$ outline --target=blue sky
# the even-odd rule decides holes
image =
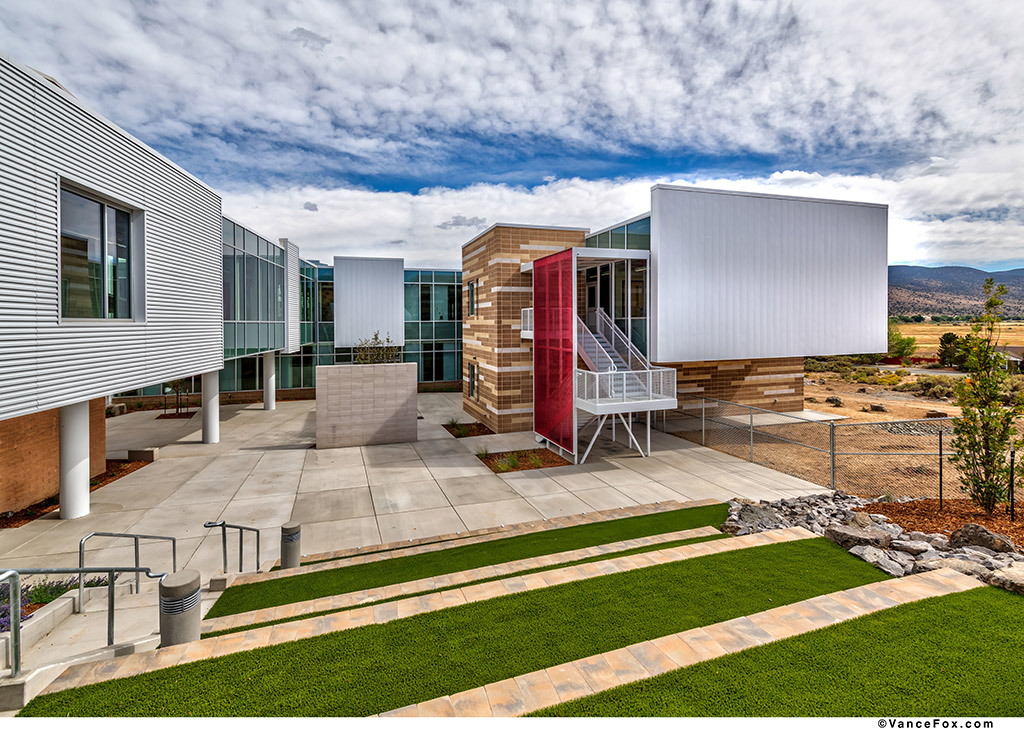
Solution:
[[[226,213],[274,238],[289,237],[309,256],[361,253],[403,255],[410,265],[455,265],[461,244],[494,221],[599,227],[648,209],[650,185],[665,182],[880,202],[890,205],[890,259],[892,263],[964,264],[993,269],[1024,265],[1024,190],[1017,172],[1024,167],[1024,5],[1001,2],[838,0],[801,2],[685,0],[592,3],[352,0],[123,2],[111,0],[0,0],[0,51],[56,77],[87,106],[122,126],[221,192]]]

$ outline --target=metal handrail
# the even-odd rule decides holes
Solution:
[[[618,369],[614,361],[582,319],[577,314],[576,324],[577,341],[579,345],[579,354],[598,372],[613,372]],[[607,360],[606,364],[599,362],[602,357]]]
[[[243,564],[244,546],[243,541],[244,531],[250,531],[255,533],[256,537],[256,572],[260,573],[260,529],[249,526],[230,524],[220,519],[220,521],[209,521],[204,523],[205,528],[221,527],[222,536],[223,564],[223,570],[226,575],[228,571],[227,542],[227,529],[237,529],[239,532],[239,573],[243,572]]]
[[[85,545],[88,540],[96,536],[119,538],[133,538],[134,544],[135,567],[140,568],[140,539],[163,540],[169,540],[172,544],[172,565],[173,572],[177,572],[176,544],[176,538],[169,536],[148,535],[131,533],[116,533],[95,531],[81,538],[79,549],[79,567],[83,570],[85,559]],[[79,577],[79,614],[84,604],[84,581]],[[141,586],[141,573],[136,572],[136,593],[140,592]]]
[[[577,396],[582,400],[598,403],[619,403],[674,399],[675,372],[672,368],[653,367],[645,370],[594,372],[577,368]],[[631,391],[631,386],[637,388],[631,393],[644,397],[626,397]],[[614,382],[618,383],[619,389],[617,393]]]
[[[597,308],[596,313],[597,331],[608,340],[611,345],[622,356],[623,352],[617,345],[617,341],[621,341],[626,350],[628,366],[630,370],[643,370],[650,369],[650,364],[647,360],[614,322],[608,313],[603,308]],[[634,367],[635,360],[640,367]]]
[[[108,577],[108,599],[107,646],[114,645],[115,585],[115,575],[119,573],[143,573],[150,578],[158,578],[161,583],[168,573],[153,573],[149,567],[98,567],[96,568],[64,568],[42,569],[32,568],[20,569],[16,568],[0,569],[0,580],[8,580],[8,573],[16,573],[20,582],[20,575],[78,575],[81,584],[83,574],[93,574],[106,573]],[[20,608],[20,589],[17,602],[18,610],[14,611],[14,596],[12,591],[11,600],[11,659],[12,677],[16,677],[20,671],[21,657],[20,632],[21,613]]]
[[[5,582],[9,584],[9,606],[11,629],[11,677],[16,678],[20,673],[20,634],[21,612],[21,597],[20,576],[17,571],[8,569],[0,573],[0,582]]]

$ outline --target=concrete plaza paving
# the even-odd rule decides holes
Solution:
[[[158,420],[154,411],[133,413],[107,420],[108,456],[123,457],[127,448],[160,447],[160,460],[92,493],[92,513],[78,520],[63,521],[54,513],[19,528],[0,531],[0,567],[68,567],[77,565],[78,541],[91,531],[130,532],[175,536],[178,540],[178,566],[199,569],[205,582],[222,567],[220,532],[202,527],[206,520],[222,520],[261,528],[262,560],[278,558],[280,525],[292,519],[303,523],[303,553],[315,553],[669,500],[727,499],[738,496],[754,499],[772,499],[821,492],[823,488],[653,430],[650,457],[644,459],[623,444],[600,438],[585,465],[502,474],[491,473],[474,454],[485,445],[491,452],[537,447],[530,432],[455,439],[440,425],[454,417],[469,421],[461,407],[461,394],[420,394],[418,442],[316,451],[314,401],[279,402],[276,411],[263,411],[260,404],[223,406],[220,444],[201,444],[201,420]],[[88,544],[87,565],[132,564],[134,558],[130,541],[94,537]],[[158,570],[170,570],[170,549],[166,543],[143,544],[142,563]],[[237,535],[229,539],[229,569],[238,570]],[[246,570],[254,566],[253,538],[246,536]]]

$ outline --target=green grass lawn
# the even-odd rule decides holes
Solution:
[[[727,538],[729,534],[717,534],[667,542],[652,546],[646,546],[563,563],[556,566],[549,566],[502,575],[500,579],[522,576],[551,570],[557,567],[568,567],[646,552]],[[209,638],[310,618],[336,613],[346,609],[331,609],[313,612],[274,620],[254,623],[202,634],[202,638]],[[467,587],[497,580],[497,578],[487,578],[474,581],[449,585],[439,589],[405,594],[397,597],[362,603],[358,607],[365,607],[434,593],[458,587]]]
[[[206,617],[212,618],[404,582],[516,560],[709,525],[720,526],[728,516],[728,505],[717,504],[540,532],[348,567],[229,587],[213,606]]]
[[[547,716],[859,716],[882,717],[1017,716],[1024,714],[1024,697],[1020,690],[1020,671],[1024,640],[1018,624],[1024,612],[1024,597],[988,586],[960,593],[907,604],[785,640],[757,647],[550,708],[536,714]]]
[[[22,715],[193,715],[308,716],[367,715],[450,694],[646,640],[887,578],[885,574],[823,538],[763,546],[671,563],[515,594],[371,626],[363,627],[38,697],[23,710]]]

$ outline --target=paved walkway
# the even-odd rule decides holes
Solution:
[[[619,649],[381,714],[385,716],[414,717],[499,717],[518,716],[687,666],[811,631],[902,604],[977,588],[985,584],[949,568],[836,592],[743,617],[643,642]]]
[[[127,414],[107,421],[109,455],[121,457],[128,447],[160,446],[160,460],[92,493],[92,514],[74,521],[60,521],[54,513],[22,527],[0,532],[0,567],[64,567],[77,565],[78,541],[93,530],[171,535],[178,539],[178,564],[200,570],[205,580],[221,568],[220,532],[203,529],[203,521],[220,519],[262,528],[263,561],[278,559],[280,525],[291,519],[303,522],[303,551],[316,553],[669,500],[727,499],[738,496],[766,500],[823,491],[820,487],[656,431],[651,433],[652,457],[642,458],[623,444],[601,439],[585,465],[494,475],[474,455],[484,445],[492,452],[537,447],[531,433],[521,433],[454,439],[441,425],[453,416],[469,421],[461,409],[461,394],[420,394],[419,442],[325,450],[314,450],[315,416],[313,401],[279,402],[276,411],[265,412],[260,404],[222,406],[221,444],[202,445],[200,420],[158,420],[154,411]],[[131,543],[97,537],[90,541],[87,565],[133,563]],[[170,551],[165,542],[142,546],[142,563],[161,570],[170,569]],[[229,542],[230,570],[237,569],[237,538]],[[251,537],[246,538],[246,570],[255,563]]]

